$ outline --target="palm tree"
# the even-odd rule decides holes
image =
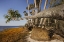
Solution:
[[[41,6],[42,0],[34,0],[35,8],[39,9],[35,11],[41,12],[39,11],[41,11]]]
[[[34,0],[34,4],[29,4],[29,10],[31,10],[33,11],[29,13],[32,15],[33,15],[37,14],[37,10],[39,12],[42,10],[40,8],[42,7],[40,7],[42,0]],[[35,22],[36,25],[38,23],[38,19],[36,19]],[[28,7],[25,8],[28,10]],[[35,11],[34,9],[35,7]],[[32,18],[32,20],[33,20],[33,19]]]
[[[37,8],[36,12],[37,10],[38,12],[42,10],[40,8],[42,7],[40,7],[42,0],[34,0],[34,4],[29,4],[29,10],[33,10],[32,9],[34,10],[34,8]],[[25,8],[28,10],[28,7]],[[35,2],[36,2],[36,3],[35,4]]]
[[[48,6],[53,7],[57,6],[63,4],[64,4],[64,0],[50,0],[49,4],[50,2],[50,5]]]
[[[50,4],[49,7],[55,7],[59,5],[64,4],[64,0],[50,0]],[[45,25],[45,22],[46,22],[47,18],[44,19],[44,21],[43,21],[43,25]],[[45,9],[48,0],[46,0],[44,8]],[[48,23],[50,23],[50,19],[48,19]],[[57,24],[57,20],[55,20],[55,24]],[[57,28],[57,25],[56,28]],[[43,20],[43,18],[42,19]],[[42,22],[41,23],[42,23]],[[48,24],[49,25],[49,24]]]
[[[29,10],[35,9],[33,8],[35,7],[34,4],[29,4]],[[28,6],[26,8],[28,11]]]
[[[6,20],[7,18],[6,23],[12,21],[13,20],[17,21],[22,19],[20,13],[19,14],[18,10],[14,10],[10,9],[9,11],[8,9],[8,14],[5,15]]]
[[[40,0],[39,7],[39,11],[40,13],[41,9],[42,0]]]
[[[45,18],[41,18],[40,24],[39,27],[42,25],[42,21],[44,26],[47,19]],[[44,9],[45,11],[48,1],[48,0],[45,0]]]
[[[55,7],[59,5],[64,4],[64,0],[51,0],[50,3],[50,7]],[[58,28],[57,22],[58,24],[58,22],[55,18],[54,22],[55,20],[56,28]]]
[[[23,13],[24,13],[24,16],[28,16],[28,14],[25,10]]]
[[[28,10],[28,17],[30,13],[30,10],[35,6],[33,4],[29,4],[28,0],[27,1],[28,7],[25,8]],[[30,23],[29,22],[29,21],[32,22],[32,21],[29,20],[31,20],[33,19],[28,20],[27,18],[28,22],[28,24],[26,24],[30,26],[30,24],[33,25]],[[26,13],[27,15],[27,12]]]
[[[34,0],[35,8],[35,14],[36,14],[42,10],[40,9],[41,7],[40,8],[42,0]],[[39,21],[38,17],[36,20],[35,18],[35,23],[38,27],[39,22],[38,19]],[[38,10],[36,10],[37,7]]]
[[[61,4],[63,4],[64,1],[62,0],[50,0],[50,5],[49,6],[50,8],[53,7],[57,6]],[[43,24],[44,26],[47,19],[46,17],[44,20],[44,22],[42,17],[41,21],[43,21],[43,22]],[[47,1],[49,0],[46,0],[44,7],[44,10],[47,4]],[[50,22],[49,18],[48,20],[48,24]],[[56,19],[55,22],[56,24]],[[41,22],[41,23],[42,23],[42,22]]]
[[[28,8],[28,17],[29,15],[29,4],[28,0],[27,0]]]
[[[31,10],[30,13],[32,15],[34,15],[35,9],[34,11],[35,5],[33,4],[29,4],[29,10]],[[25,8],[28,10],[28,7]]]

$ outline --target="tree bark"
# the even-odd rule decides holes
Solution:
[[[35,14],[37,14],[37,9],[36,11],[37,5],[36,4],[36,0],[34,0],[35,6]],[[37,24],[38,20],[39,19],[35,19],[35,26]]]
[[[47,19],[48,18],[41,18],[40,25],[42,24],[45,25],[45,23]],[[47,4],[48,0],[45,0],[44,9],[45,11]],[[43,23],[41,22],[43,21]],[[44,19],[45,20],[43,20],[43,19]]]
[[[29,4],[28,0],[27,0],[28,8],[28,17],[29,15]]]
[[[60,16],[61,16],[63,20],[64,14],[63,10],[64,12],[64,4],[63,4],[52,8],[51,8],[44,10],[33,16],[25,16],[25,18],[51,18],[55,19],[56,18],[57,19],[58,18],[59,20]],[[59,16],[58,17],[58,15],[59,15]]]

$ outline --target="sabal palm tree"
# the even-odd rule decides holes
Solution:
[[[35,8],[39,9],[36,11],[40,12],[41,10],[41,6],[42,0],[34,0]]]
[[[31,10],[35,8],[34,4],[29,4],[29,10]],[[28,6],[26,8],[28,11]]]
[[[28,14],[25,10],[23,13],[24,13],[24,16],[28,16]]]
[[[38,12],[42,11],[41,10],[41,6],[42,0],[36,0],[36,7],[38,8]]]
[[[40,10],[41,12],[41,4],[42,0],[34,0],[34,4],[29,4],[29,10],[33,10],[31,9],[37,8],[38,13]],[[28,10],[28,7],[25,8]]]
[[[41,4],[42,0],[34,0],[35,8],[35,14],[36,14],[41,11]],[[39,21],[38,17],[36,20],[35,18],[35,25],[36,23],[38,27],[39,22],[38,19]],[[38,10],[36,10],[37,7]]]
[[[64,0],[50,0],[50,5],[48,6],[53,7],[55,7],[59,5],[64,4]],[[54,22],[55,20],[56,27],[57,29],[57,20],[55,18]]]
[[[31,10],[30,13],[32,15],[34,15],[35,9],[34,11],[35,5],[33,4],[29,4],[29,10]],[[25,8],[28,10],[28,7]]]
[[[18,21],[16,20],[21,20],[22,19],[20,13],[19,14],[18,10],[14,10],[10,9],[9,11],[8,9],[8,14],[5,15],[6,20],[7,18],[6,23],[12,21],[13,20]]]
[[[64,30],[62,25],[63,25],[63,21],[62,20],[61,21],[59,21],[57,19],[54,20],[55,21],[55,25],[57,26],[55,28],[56,30],[55,31],[57,31],[58,34],[61,35],[62,37],[64,37],[64,34],[63,34],[64,33],[63,29]],[[52,3],[50,3],[50,7],[55,7],[64,4],[64,0],[54,0],[52,1],[52,0],[50,2]],[[55,2],[52,2],[55,1]],[[58,15],[57,15],[58,16]],[[61,23],[62,22],[62,23]],[[60,23],[61,23],[61,24]],[[59,33],[60,32],[60,33]]]
[[[41,0],[34,0],[34,4],[30,4],[29,5],[28,0],[27,1],[28,7],[25,8],[29,11],[30,10],[32,10],[32,12],[30,12],[31,15],[33,15],[37,13],[38,10],[39,13],[40,10]],[[39,23],[37,21],[39,20],[36,19],[36,23]],[[35,10],[34,12],[34,7],[36,9],[37,8],[37,10]],[[27,13],[29,14],[29,12]]]
[[[64,4],[64,0],[50,0],[50,5],[48,6],[53,7],[63,4]],[[43,22],[44,25],[47,19],[46,17]],[[47,2],[46,1],[44,8],[45,10],[46,4]],[[55,24],[57,21],[58,20],[55,20]],[[49,0],[45,0],[47,1]],[[50,22],[49,20],[48,22]]]
[[[30,1],[26,0],[28,5],[28,17],[30,13],[29,8],[29,2]]]
[[[45,25],[46,18],[41,18],[39,28],[42,24]],[[45,11],[48,1],[48,0],[45,0],[44,9]]]
[[[50,0],[49,4],[50,2],[50,5],[48,6],[53,7],[57,6],[63,4],[64,4],[64,0]]]

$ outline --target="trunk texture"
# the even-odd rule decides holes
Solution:
[[[54,18],[59,19],[60,19],[60,16],[62,20],[64,16],[64,4],[62,5],[61,5],[51,8],[44,10],[33,16],[25,16],[25,18],[51,18],[56,19]]]
[[[47,19],[45,18],[41,18],[40,24],[45,25],[45,23]],[[47,4],[48,0],[45,0],[44,9],[45,11]],[[43,21],[43,19],[44,19],[44,20]]]

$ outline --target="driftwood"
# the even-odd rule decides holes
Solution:
[[[42,11],[41,12],[36,14],[32,16],[27,16],[24,18],[30,18],[28,19],[37,18],[56,18],[60,19],[61,18],[62,20],[64,17],[64,4],[57,6],[52,8],[46,9]],[[60,18],[59,18],[59,17],[60,17]]]

